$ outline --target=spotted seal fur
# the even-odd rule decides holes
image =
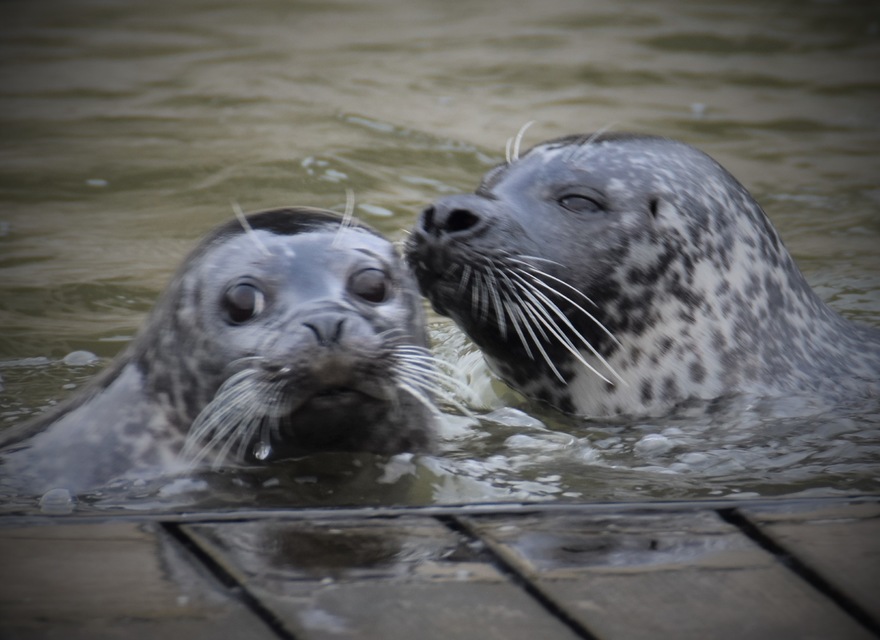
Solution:
[[[295,208],[266,211],[227,223],[206,236],[183,263],[131,344],[89,387],[56,410],[4,435],[6,447],[0,455],[0,474],[10,479],[28,478],[27,486],[83,491],[120,477],[142,477],[188,469],[194,465],[255,464],[327,450],[387,453],[423,450],[430,445],[432,428],[432,389],[436,378],[426,346],[423,312],[417,286],[391,243],[367,226],[318,209]]]
[[[511,387],[569,413],[593,416],[662,414],[689,398],[710,399],[740,392],[769,396],[791,394],[815,395],[834,403],[880,395],[880,331],[847,321],[825,304],[808,285],[765,213],[740,183],[709,156],[681,142],[652,136],[618,134],[573,136],[545,142],[487,173],[475,194],[445,196],[424,210],[408,242],[407,257],[435,311],[452,317],[483,352],[489,364]]]

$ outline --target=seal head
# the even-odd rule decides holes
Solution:
[[[210,233],[182,264],[131,345],[92,386],[63,406],[6,437],[10,446],[3,454],[3,474],[26,473],[45,484],[78,490],[99,485],[111,478],[191,468],[197,464],[261,463],[323,451],[364,451],[387,454],[428,448],[432,432],[431,373],[422,308],[415,283],[389,241],[362,223],[347,223],[331,212],[303,208],[266,211],[248,216],[244,225],[234,220]]]
[[[540,144],[516,160],[490,170],[474,194],[444,197],[425,209],[408,242],[407,255],[423,291],[437,312],[451,317],[482,350],[491,367],[515,389],[567,412],[591,416],[658,415],[689,398],[711,399],[736,392],[817,394],[834,401],[880,394],[880,331],[848,322],[822,302],[810,288],[760,206],[734,177],[707,155],[681,142],[650,136],[617,134],[568,137]]]

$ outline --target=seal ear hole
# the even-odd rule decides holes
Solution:
[[[349,291],[354,295],[361,299],[374,304],[378,304],[384,302],[389,299],[392,289],[390,278],[383,270],[375,268],[367,268],[354,273],[349,280]]]
[[[652,216],[652,217],[656,219],[658,214],[659,202],[657,198],[652,198],[649,203],[649,210]]]
[[[222,305],[227,321],[234,325],[242,324],[258,316],[264,311],[266,302],[264,293],[253,283],[245,282],[239,282],[229,287],[224,294]]]

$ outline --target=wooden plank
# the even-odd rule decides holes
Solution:
[[[487,541],[491,548],[597,637],[604,639],[707,639],[720,640],[808,638],[863,639],[874,637],[835,605],[711,510],[674,513],[622,513],[598,515],[477,516],[462,521]]]
[[[880,627],[880,503],[850,505],[781,507],[771,505],[738,510],[778,545],[793,555],[804,565],[821,576],[870,615]]]
[[[247,587],[286,627],[293,636],[304,639],[348,638],[392,640],[406,638],[456,640],[571,639],[577,636],[487,562],[467,540],[429,517],[380,519],[257,522],[187,525],[183,529],[225,570]]]
[[[149,523],[110,522],[97,524],[65,524],[0,528],[0,637],[5,639],[56,638],[73,639],[124,639],[185,638],[189,639],[244,638],[267,639],[275,637],[255,615],[230,597],[209,578],[191,565],[187,555],[163,535],[157,525]]]

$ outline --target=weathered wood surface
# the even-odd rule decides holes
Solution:
[[[613,639],[880,638],[880,499],[849,499],[617,505],[501,505],[467,508],[296,510],[127,517],[0,517],[0,638],[260,638],[305,639],[346,638]]]

